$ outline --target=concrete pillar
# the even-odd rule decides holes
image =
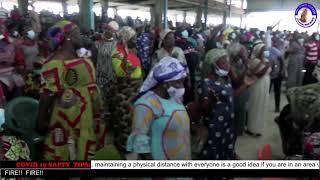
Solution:
[[[201,27],[202,23],[202,15],[203,9],[200,5],[197,10],[196,21],[196,25],[197,27]]]
[[[229,5],[230,3],[229,8],[229,18],[233,17],[232,16],[232,0],[230,0],[230,1]]]
[[[208,0],[205,0],[204,9],[204,15],[205,23],[204,21],[205,24],[205,28],[207,24],[208,14]]]
[[[163,17],[163,21],[162,19],[163,27],[162,25],[163,29],[169,28],[168,27],[168,20],[167,16],[168,6],[168,0],[163,0],[163,13],[162,11]]]
[[[155,9],[156,9],[154,5],[153,4],[150,8],[150,13],[151,17],[150,24],[153,26],[155,26]]]
[[[162,22],[163,6],[163,1],[161,0],[157,0],[155,1],[154,10],[154,23],[155,27],[157,27],[161,28],[162,26]]]
[[[242,28],[243,14],[241,14],[240,19],[240,28]],[[243,11],[243,8],[244,0],[241,0],[241,8]]]
[[[183,11],[183,23],[187,23],[186,22],[187,11]]]
[[[92,10],[93,4],[93,0],[80,0],[79,8],[80,12],[80,23],[79,23],[81,28],[90,29],[94,29],[94,19]]]
[[[102,22],[106,22],[108,19],[108,14],[109,0],[101,0],[101,5],[102,13],[102,17],[101,15]]]
[[[67,5],[67,1],[65,0],[61,0],[63,12],[63,14],[65,17],[68,13]]]
[[[223,24],[225,27],[227,18],[227,13],[228,9],[225,9],[224,13],[223,14]],[[225,5],[227,5],[227,1],[229,0],[224,0]]]
[[[29,3],[28,0],[18,0],[18,7],[20,11],[22,14],[23,15],[27,14],[28,12],[28,7]]]
[[[115,16],[118,15],[118,8],[116,7],[112,10],[114,10],[114,14]]]

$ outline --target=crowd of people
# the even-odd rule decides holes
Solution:
[[[160,29],[138,19],[119,22],[119,17],[100,24],[99,31],[85,31],[79,27],[74,19],[63,19],[57,18],[53,25],[49,26],[41,22],[38,14],[31,10],[27,15],[22,15],[16,7],[8,17],[0,20],[0,58],[1,106],[21,96],[27,96],[39,101],[36,127],[35,131],[44,137],[41,148],[37,150],[41,155],[41,160],[89,160],[94,158],[96,152],[107,147],[114,146],[121,159],[188,160],[192,159],[213,160],[232,160],[241,158],[235,153],[235,144],[237,137],[247,134],[254,139],[264,135],[264,123],[271,120],[268,114],[269,96],[273,86],[275,102],[274,110],[279,113],[283,81],[287,89],[315,83],[319,80],[320,39],[319,33],[311,34],[277,30],[273,27],[268,27],[266,31],[253,28],[249,30],[237,27],[220,25],[212,27],[199,28],[185,23],[177,23],[174,28],[171,23],[169,29]],[[6,159],[17,160],[23,159],[28,160],[28,145],[21,139],[21,133],[14,129],[20,123],[8,123],[7,115],[3,126],[1,155]],[[17,122],[24,120],[8,117]],[[14,141],[7,137],[15,137]],[[5,153],[13,151],[17,153]]]

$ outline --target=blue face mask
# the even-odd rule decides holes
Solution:
[[[269,58],[270,54],[270,51],[264,51],[263,54],[265,58]]]
[[[0,129],[1,127],[5,122],[5,116],[4,109],[0,108]]]
[[[219,68],[216,66],[215,71],[216,74],[221,77],[224,77],[228,75],[229,71],[227,71],[223,69]]]
[[[181,34],[183,38],[187,39],[189,36],[188,31],[184,30]]]
[[[35,39],[35,32],[32,30],[31,30],[27,32],[27,37],[32,40]]]

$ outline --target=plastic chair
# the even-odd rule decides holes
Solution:
[[[96,152],[94,157],[93,160],[124,160],[124,159],[120,154],[116,147],[113,145],[108,145],[104,147]]]
[[[30,150],[30,158],[34,160],[36,160],[37,156],[39,156],[39,153],[37,151],[37,145],[41,142],[43,141],[43,137],[40,136],[36,131],[36,122],[38,111],[38,105],[39,105],[38,101],[32,98],[28,97],[18,97],[8,102],[5,107],[5,123],[10,129],[19,133],[21,133],[22,137],[23,140],[27,143]]]
[[[265,144],[261,146],[258,150],[258,160],[272,160],[272,155],[271,148],[270,144]],[[263,178],[260,180],[298,180],[300,179],[294,178]]]

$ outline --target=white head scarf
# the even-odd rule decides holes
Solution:
[[[140,90],[140,94],[148,91],[157,85],[158,83],[172,81],[182,79],[186,77],[187,76],[187,72],[186,68],[182,65],[180,61],[172,57],[167,56],[167,57],[162,58],[151,70],[143,84]]]
[[[165,29],[161,31],[160,36],[161,40],[163,41],[169,33],[174,32],[170,29]]]
[[[121,28],[119,32],[120,39],[125,42],[127,42],[133,37],[137,34],[136,33],[134,29],[128,26],[125,26]]]

